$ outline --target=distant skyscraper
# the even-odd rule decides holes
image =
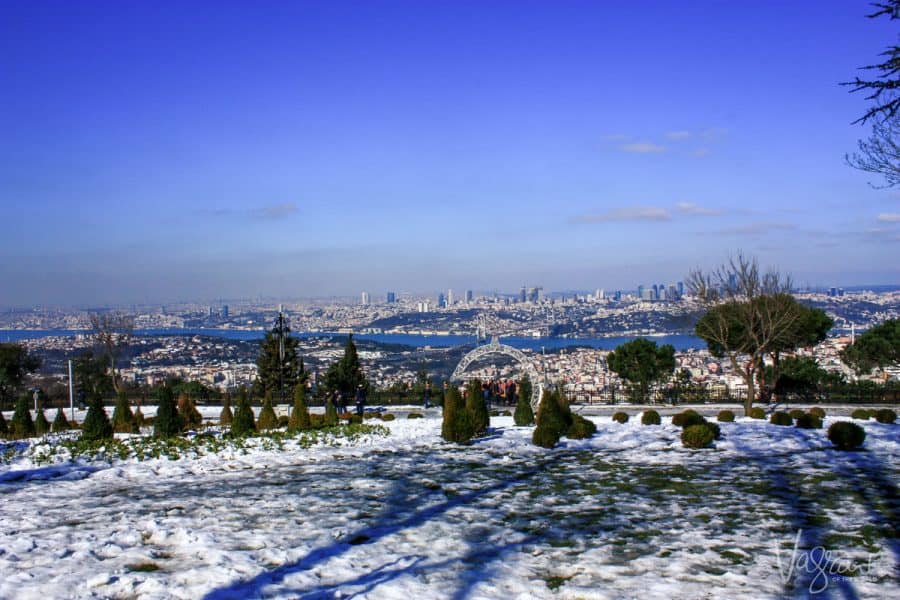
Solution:
[[[471,290],[466,290],[465,295],[465,300],[467,304],[471,304],[473,300],[473,291]]]
[[[362,292],[361,295],[361,304],[365,306],[365,305],[369,305],[370,300],[368,292]]]
[[[659,288],[657,284],[653,284],[651,290],[652,288],[652,293],[651,300],[657,300],[659,297]]]
[[[638,285],[637,288],[637,294],[638,298],[642,300],[644,299],[644,295],[645,287],[644,285]]]
[[[447,306],[452,306],[454,302],[454,296],[453,291],[452,289],[448,289],[447,294]]]
[[[835,287],[831,287],[829,292],[829,296],[833,297],[837,297],[837,288]]]
[[[386,294],[386,303],[389,304],[394,304],[396,301],[396,296],[394,292],[390,291],[389,290]]]
[[[226,304],[222,306],[222,317],[226,319],[229,317],[229,306]]]
[[[446,301],[445,297],[443,293],[439,293],[437,297],[437,307],[442,308],[446,307]]]
[[[528,292],[527,287],[523,285],[521,289],[519,301],[523,303],[527,301],[528,297]]]
[[[677,294],[679,299],[683,297],[684,295],[684,285],[683,281],[680,281],[676,284],[677,288]]]
[[[679,298],[676,285],[674,283],[669,285],[667,291],[667,299],[670,301],[674,301]]]

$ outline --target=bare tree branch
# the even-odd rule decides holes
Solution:
[[[92,313],[89,316],[93,332],[92,336],[95,344],[100,352],[104,355],[109,362],[110,373],[114,389],[118,393],[120,389],[119,384],[117,363],[122,350],[129,344],[134,328],[134,319],[130,315],[114,312]]]

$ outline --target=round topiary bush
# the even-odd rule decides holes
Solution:
[[[872,415],[871,411],[864,409],[856,409],[852,411],[851,418],[859,420],[868,420]]]
[[[766,419],[765,410],[759,407],[755,407],[750,410],[748,415],[750,418],[757,419]]]
[[[624,412],[617,412],[612,415],[612,420],[619,423],[623,424],[628,422],[629,418],[628,414]]]
[[[381,415],[380,416],[381,420],[384,421],[391,421],[395,420],[396,416],[394,414],[390,413],[385,413]]]
[[[790,410],[788,413],[792,419],[796,420],[805,414],[803,410],[798,408],[797,408]]]
[[[773,412],[770,418],[770,423],[774,425],[783,426],[793,426],[793,420],[789,414],[785,412],[781,411]]]
[[[890,409],[880,409],[875,412],[874,415],[876,421],[883,424],[893,424],[897,420],[897,416],[896,412]]]
[[[723,410],[718,413],[717,418],[718,422],[734,422],[735,418],[734,412],[730,410]]]
[[[647,410],[642,414],[641,421],[642,425],[661,425],[661,418],[658,412],[654,410]]]
[[[820,418],[820,419],[824,419],[826,416],[826,412],[823,408],[819,407],[812,407],[808,412]]]
[[[411,412],[407,415],[407,419],[419,419],[423,418],[423,414],[415,412]]]
[[[706,421],[701,415],[692,409],[689,409],[673,416],[671,424],[685,428],[695,425],[701,424]]]
[[[847,421],[839,421],[832,424],[828,430],[828,438],[839,450],[851,450],[862,446],[865,439],[865,432],[862,427],[854,423]]]
[[[590,437],[596,432],[597,428],[593,422],[582,416],[577,414],[573,414],[573,421],[566,434],[567,437],[573,439],[585,439]]]
[[[685,428],[681,436],[681,440],[684,447],[696,449],[706,448],[711,445],[715,437],[713,431],[704,424],[695,424]]]
[[[703,420],[705,421],[701,424],[709,429],[712,433],[715,441],[721,439],[721,430],[720,426],[716,423]]]
[[[821,429],[823,425],[822,420],[818,417],[809,413],[802,413],[796,420],[796,427],[804,429]]]

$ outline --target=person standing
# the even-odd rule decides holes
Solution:
[[[430,409],[431,391],[431,382],[427,380],[425,384],[424,395],[424,409]]]
[[[362,385],[363,384],[359,384],[356,391],[356,396],[355,400],[356,406],[356,413],[361,417],[363,416],[365,403],[366,402],[365,391]]]

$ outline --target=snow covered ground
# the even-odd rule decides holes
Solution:
[[[510,417],[493,418],[491,435],[468,446],[447,445],[439,438],[440,420],[435,418],[386,422],[390,436],[367,435],[342,444],[268,449],[259,443],[243,450],[177,459],[67,461],[38,465],[28,450],[0,467],[0,598],[399,598],[764,598],[805,595],[820,588],[834,597],[900,598],[900,507],[896,487],[900,470],[900,426],[863,422],[867,435],[864,452],[834,451],[822,430],[801,430],[745,419],[722,424],[723,437],[712,450],[692,451],[681,448],[678,427],[641,425],[637,417],[622,426],[606,417],[593,417],[600,430],[591,440],[567,441],[551,452],[530,445],[531,428],[515,428]],[[852,576],[834,580],[828,571],[854,567]],[[822,561],[817,546],[830,552],[831,562]]]

